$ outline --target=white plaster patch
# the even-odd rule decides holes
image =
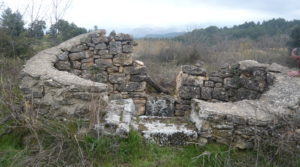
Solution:
[[[154,121],[141,123],[147,129],[142,131],[144,135],[145,138],[151,138],[151,134],[162,134],[171,135],[180,132],[185,134],[188,136],[197,136],[197,133],[193,130],[186,128],[185,124],[178,125],[174,124],[171,124],[163,123],[158,120]]]

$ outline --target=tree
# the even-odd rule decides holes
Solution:
[[[288,46],[291,48],[300,47],[300,26],[298,26],[294,28],[291,32],[290,36],[291,40],[288,42]]]
[[[50,29],[48,33],[53,40],[57,42],[61,42],[71,38],[73,37],[87,32],[88,31],[84,28],[78,27],[73,23],[70,24],[69,22],[61,19],[62,20],[57,20],[59,21],[55,24],[51,25]]]
[[[22,15],[17,11],[13,13],[11,9],[9,8],[7,8],[3,13],[1,16],[0,24],[2,29],[3,28],[7,30],[11,36],[15,37],[20,36],[21,33],[24,32],[24,22],[22,18]]]
[[[44,35],[44,31],[46,27],[46,22],[42,20],[36,20],[30,24],[28,31],[29,36],[34,38],[41,39]]]

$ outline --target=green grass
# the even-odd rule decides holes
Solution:
[[[300,158],[298,154],[293,157],[288,157],[280,158],[271,160],[266,154],[266,152],[250,150],[239,150],[233,149],[228,146],[220,144],[212,143],[202,146],[195,144],[184,146],[161,146],[144,140],[137,131],[130,132],[127,138],[102,136],[98,139],[90,135],[80,136],[75,137],[74,129],[76,129],[74,122],[62,124],[48,124],[45,126],[52,130],[45,132],[42,131],[38,132],[38,137],[44,149],[39,151],[36,146],[36,139],[31,139],[31,143],[24,142],[23,138],[32,135],[32,132],[26,131],[26,128],[20,128],[7,135],[0,137],[0,167],[17,166],[33,166],[39,164],[38,166],[64,166],[68,165],[81,166],[121,167],[251,167],[255,166],[260,167],[298,167],[300,164]],[[57,149],[62,148],[63,150]]]
[[[140,135],[136,132],[131,132],[127,138],[105,137],[100,139],[96,139],[91,137],[86,137],[85,150],[88,154],[89,152],[88,156],[93,162],[93,166],[125,166],[146,167],[150,166],[177,167],[196,167],[208,165],[212,167],[219,167],[223,166],[226,156],[228,148],[223,145],[210,144],[204,147],[200,147],[196,145],[182,146],[184,147],[158,146],[157,144],[151,143],[144,141]],[[208,152],[212,154],[209,156],[204,155],[199,157],[203,152]]]

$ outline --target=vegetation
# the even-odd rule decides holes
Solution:
[[[88,31],[84,28],[78,27],[73,23],[70,23],[62,19],[60,19],[55,23],[50,26],[50,30],[45,34],[46,24],[45,20],[33,20],[28,26],[28,28],[25,28],[25,24],[21,14],[18,11],[14,12],[9,8],[6,8],[3,12],[0,18],[0,56],[9,57],[27,58],[35,53],[40,50],[48,47],[56,45],[61,42]]]
[[[262,63],[277,63],[286,66],[293,67],[297,67],[297,63],[289,58],[291,48],[296,47],[300,47],[300,20],[288,21],[281,19],[273,19],[261,23],[247,22],[243,24],[234,26],[230,28],[220,28],[213,26],[203,29],[197,29],[172,39],[144,39],[138,40],[139,45],[136,47],[137,58],[143,61],[147,65],[152,76],[152,78],[156,78],[158,83],[171,90],[175,87],[175,79],[182,64],[193,64],[197,62],[202,62],[207,70],[210,72],[215,70],[220,67],[235,63],[239,61],[248,59],[255,60]]]
[[[263,23],[257,22],[258,23],[252,22],[246,22],[240,25],[234,26],[230,28],[227,27],[219,28],[215,26],[211,26],[204,29],[196,29],[190,32],[176,38],[177,40],[182,41],[193,43],[198,42],[202,42],[211,44],[215,44],[223,40],[231,40],[244,38],[248,38],[256,40],[263,36],[273,36],[285,34],[290,34],[295,27],[300,26],[300,20],[287,21],[281,18],[277,18],[279,19],[274,19],[262,22]]]

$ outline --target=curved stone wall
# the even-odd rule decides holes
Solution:
[[[265,64],[260,64],[254,61],[242,61],[240,64],[242,68],[255,67],[263,67],[270,71],[275,78],[274,83],[269,89],[269,90],[262,94],[260,98],[252,100],[245,99],[241,101],[231,102],[222,102],[214,103],[196,99],[192,99],[192,110],[189,116],[192,122],[194,122],[198,130],[199,135],[209,141],[214,141],[231,145],[242,149],[251,148],[256,145],[270,144],[270,142],[291,145],[289,144],[299,145],[300,133],[300,126],[299,122],[300,110],[300,77],[289,77],[287,73],[289,69],[276,64],[269,65]]]
[[[191,99],[199,99],[212,102],[230,102],[238,101],[246,99],[252,100],[260,98],[263,93],[267,90],[269,86],[273,84],[274,76],[267,70],[266,66],[258,66],[254,64],[250,66],[246,66],[242,64],[244,62],[240,62],[240,64],[233,65],[221,68],[217,71],[207,74],[206,70],[200,65],[186,65],[182,66],[182,71],[177,75],[176,90],[176,94],[178,98],[178,102],[176,106],[177,115],[183,115],[188,112],[191,108]]]
[[[27,101],[27,106],[37,110],[37,113],[50,113],[54,115],[68,115],[77,114],[78,116],[85,117],[83,113],[88,113],[93,108],[99,108],[98,103],[99,100],[106,102],[110,99],[122,99],[133,98],[137,110],[137,114],[144,114],[145,110],[146,96],[144,91],[147,84],[143,80],[146,73],[146,69],[143,63],[138,61],[134,61],[132,53],[133,48],[136,44],[130,35],[124,34],[116,34],[113,32],[108,36],[105,35],[105,30],[97,31],[81,35],[65,42],[55,47],[42,51],[30,59],[26,64],[22,72],[22,82],[21,86]]]

